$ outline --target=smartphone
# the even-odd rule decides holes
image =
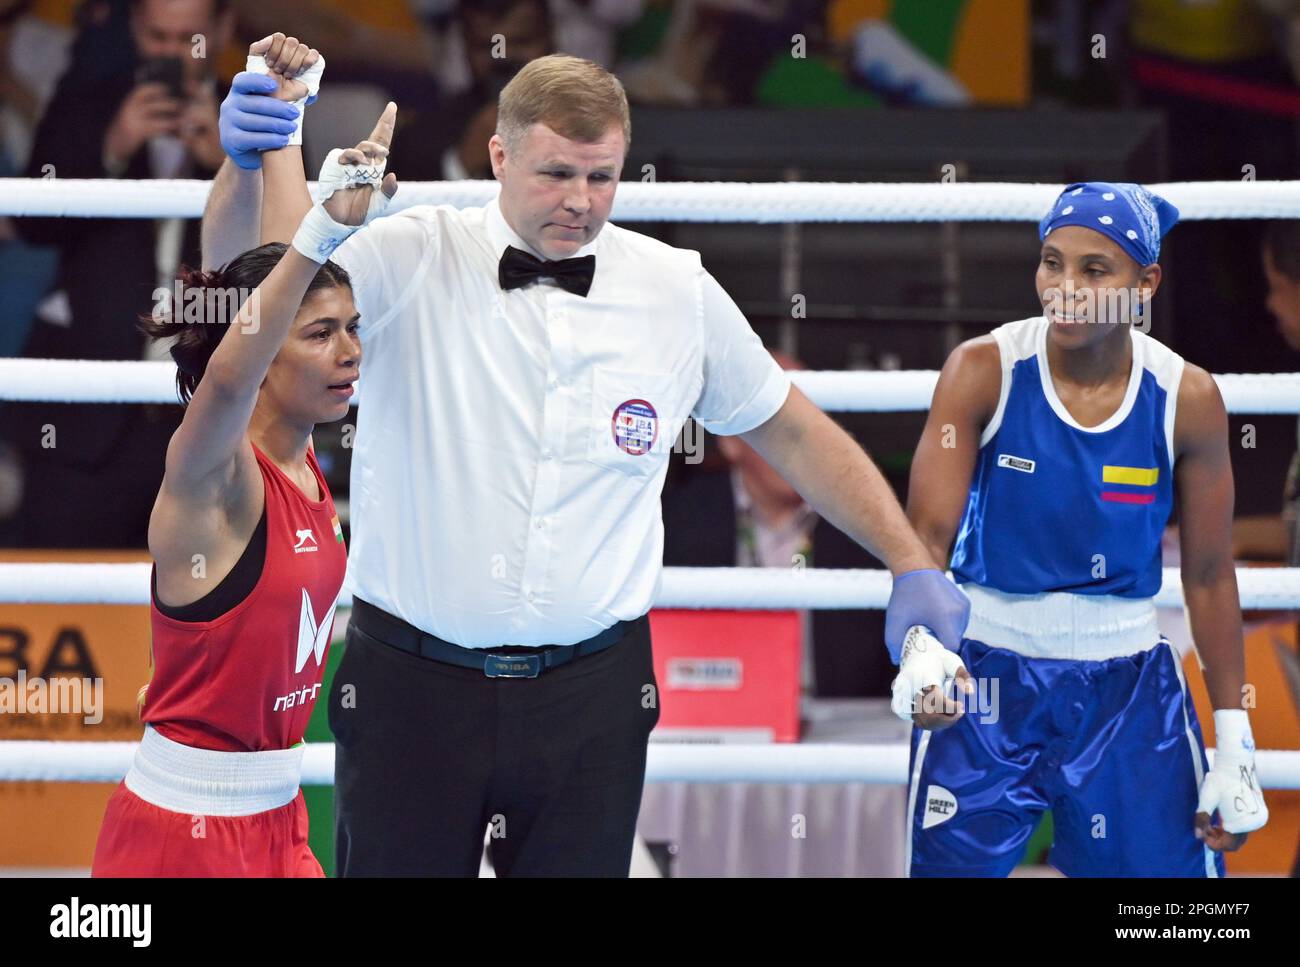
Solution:
[[[184,99],[183,78],[183,66],[180,58],[161,57],[144,59],[139,65],[136,74],[136,84],[161,83],[166,87],[170,96],[179,99]]]

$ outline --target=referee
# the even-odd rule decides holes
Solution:
[[[924,623],[954,650],[965,627],[968,602],[936,566],[869,457],[791,383],[695,253],[607,223],[630,138],[629,108],[620,81],[593,62],[554,54],[527,63],[500,95],[497,131],[487,146],[500,197],[481,208],[417,206],[377,220],[338,247],[333,257],[351,276],[365,355],[351,482],[352,539],[347,585],[355,597],[346,650],[327,701],[336,750],[337,859],[341,875],[476,875],[486,831],[498,874],[627,875],[643,784],[648,736],[660,716],[647,616],[661,582],[663,531],[659,500],[672,444],[690,415],[713,434],[742,436],[790,481],[817,511],[883,560],[896,577],[885,634],[895,661],[907,626]],[[262,233],[283,234],[310,208],[298,148],[266,152]],[[204,213],[216,240],[227,220],[246,218],[259,199],[258,171],[225,165]],[[223,105],[223,130],[252,129],[269,96],[244,95],[238,109]],[[372,138],[387,145],[392,132],[378,129]]]

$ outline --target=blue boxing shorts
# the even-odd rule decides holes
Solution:
[[[1176,652],[1163,636],[1154,647],[1129,655],[1098,660],[1033,657],[964,638],[959,653],[978,688],[958,723],[941,731],[913,730],[910,759],[908,876],[1005,876],[1014,869],[1044,810],[1052,809],[1055,835],[1049,862],[1067,876],[1146,876],[1223,877],[1223,859],[1194,836],[1199,785],[1208,768],[1201,731]]]

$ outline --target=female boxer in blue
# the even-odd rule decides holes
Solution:
[[[909,517],[938,560],[950,557],[953,575],[972,601],[971,620],[958,654],[993,708],[919,717],[911,745],[908,866],[910,876],[1005,875],[1015,866],[1044,809],[1052,809],[1055,833],[1050,862],[1067,875],[1222,876],[1222,851],[1235,849],[1268,818],[1255,776],[1253,739],[1243,702],[1244,664],[1240,609],[1230,547],[1233,489],[1225,408],[1213,378],[1145,333],[1150,303],[1161,281],[1160,239],[1179,217],[1171,204],[1134,184],[1084,183],[1068,186],[1040,224],[1041,255],[1035,280],[1045,315],[1013,322],[957,347],[942,370],[911,474]],[[1190,623],[1213,706],[1217,746],[1214,770],[1208,770],[1200,730],[1176,652],[1158,630],[1153,597],[1161,586],[1161,537],[1176,501],[1180,525],[1182,582]]]

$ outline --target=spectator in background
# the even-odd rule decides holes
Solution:
[[[717,23],[720,43],[708,63],[705,76],[707,87],[716,93],[717,103],[747,105],[755,103],[757,89],[764,74],[774,61],[786,62],[792,59],[795,34],[804,37],[805,46],[823,41],[822,12],[823,0],[711,0],[708,4]]]
[[[709,436],[719,459],[705,459],[690,467],[678,467],[665,488],[661,499],[665,534],[664,562],[666,566],[880,568],[884,565],[823,520],[785,479],[752,448],[740,438]],[[896,670],[881,645],[884,637],[884,611],[822,610],[802,613],[802,657],[803,691],[826,697],[886,695]],[[771,353],[784,370],[805,369],[800,361],[778,350]]]
[[[814,55],[823,40],[822,15],[823,0],[706,0],[667,2],[650,3],[640,23],[627,33],[618,72],[632,101],[636,103],[679,106],[753,104],[763,76],[770,71],[774,63],[790,61],[796,34],[805,37],[805,55]]]
[[[290,25],[298,37],[310,36],[320,49],[330,51],[329,64],[332,91],[345,84],[375,85],[383,89],[385,96],[405,105],[436,96],[439,90],[435,69],[443,59],[437,39],[437,16],[444,0],[329,0],[233,0],[241,35],[253,38],[266,37]],[[231,49],[232,55],[238,54],[235,71],[244,69],[244,51]],[[366,113],[363,122],[373,124],[373,116]],[[360,123],[360,116],[348,124]]]
[[[33,134],[45,105],[53,94],[55,85],[66,64],[71,33],[67,27],[45,20],[31,13],[35,0],[0,0],[0,153],[12,164],[23,164],[29,152]]]
[[[77,5],[73,18],[74,33],[68,60],[78,65],[77,76],[78,83],[88,87],[111,79],[132,66],[135,57],[130,33],[131,10],[134,0],[81,0]]]
[[[619,64],[618,72],[632,103],[676,106],[723,105],[730,103],[726,88],[715,83],[710,70],[719,51],[728,47],[725,30],[733,8],[741,5],[752,9],[752,16],[774,20],[775,12],[771,0],[758,0],[751,4],[741,0],[704,0],[685,2],[671,0],[654,4],[635,31],[642,40],[627,51],[627,62]],[[645,46],[646,38],[654,38]]]
[[[1290,349],[1300,352],[1300,220],[1279,220],[1267,224],[1263,236],[1262,257],[1267,286],[1267,308],[1274,318],[1279,332]],[[1279,561],[1290,567],[1300,566],[1300,449],[1292,456],[1283,490],[1281,515],[1246,516],[1233,521],[1233,556],[1237,559],[1261,561]],[[1292,871],[1292,877],[1300,877],[1300,848],[1298,848]]]
[[[1292,350],[1300,351],[1300,220],[1269,222],[1264,230],[1262,257],[1267,286],[1267,306],[1283,339]],[[1300,449],[1292,457],[1284,489],[1281,514],[1275,515],[1245,516],[1234,519],[1234,558],[1262,561],[1279,561],[1291,566],[1300,566],[1300,536],[1297,532],[1297,511],[1300,504]]]
[[[550,5],[557,50],[595,62],[608,69],[613,66],[618,32],[636,22],[642,14],[645,4],[644,0],[551,0]]]
[[[1282,26],[1258,0],[1129,0],[1128,55],[1108,49],[1108,59],[1128,64],[1130,97],[1140,107],[1162,111],[1167,121],[1168,181],[1252,178],[1262,180],[1294,178],[1300,165],[1295,122],[1300,113],[1300,91],[1277,41]],[[1169,345],[1185,358],[1219,372],[1257,371],[1284,348],[1277,334],[1269,329],[1257,295],[1263,288],[1254,267],[1240,272],[1240,253],[1255,248],[1258,229],[1247,221],[1189,221],[1170,245],[1177,271],[1170,274],[1173,320],[1193,311],[1202,318],[1234,318],[1240,338],[1224,341],[1216,326],[1183,326],[1174,329]]]
[[[553,50],[590,60],[609,70],[613,67],[618,31],[634,23],[642,16],[645,0],[547,0],[548,14],[552,22]],[[475,82],[467,52],[467,41],[458,14],[468,7],[480,8],[483,4],[450,0],[409,0],[436,32],[440,49],[435,66],[441,90],[449,97],[465,92]]]
[[[66,62],[71,30],[33,14],[33,0],[0,0],[0,177],[17,177],[25,168],[35,128]],[[22,241],[12,220],[0,215],[0,356],[18,356],[28,336],[37,303],[53,283],[58,262],[56,250],[32,246]],[[4,402],[0,400],[0,546],[14,543],[17,530],[16,515],[22,500],[22,468],[18,451],[10,441]]]
[[[1293,78],[1300,84],[1300,0],[1254,0],[1260,8],[1273,16],[1283,38],[1283,44],[1290,66]]]
[[[219,140],[217,79],[211,69],[232,37],[233,23],[229,0],[131,0],[127,8],[128,57],[114,67],[85,34],[113,29],[114,3],[96,2],[74,47],[72,60],[38,128],[26,169],[31,178],[51,173],[58,178],[211,178],[225,157]],[[176,407],[88,404],[30,404],[13,407],[10,437],[23,455],[25,483],[18,541],[27,546],[76,547],[143,547],[156,483],[162,473],[166,445],[180,418]],[[56,246],[60,254],[59,290],[41,304],[23,355],[67,359],[138,360],[145,354],[144,340],[136,326],[138,316],[153,311],[156,290],[170,291],[179,263],[199,264],[198,220],[27,218],[14,221],[28,242]]]
[[[31,15],[32,0],[0,0],[0,177],[18,177],[25,169],[36,127],[66,61],[70,30]],[[12,220],[0,215],[0,339],[0,356],[14,356],[20,352],[29,332],[35,305],[53,283],[57,262],[54,250],[35,248],[23,243]]]
[[[729,466],[732,495],[735,509],[735,567],[799,567],[805,565],[811,552],[812,532],[819,518],[798,492],[750,446],[739,438],[716,437],[719,452]],[[770,352],[784,370],[791,371],[807,368],[799,360],[780,351]]]
[[[464,41],[472,79],[471,87],[426,111],[414,111],[415,118],[399,130],[403,143],[402,172],[411,181],[434,180],[484,179],[492,177],[487,145],[496,130],[498,96],[510,79],[530,60],[553,52],[551,15],[546,0],[481,0],[473,4],[461,4],[455,16]],[[504,38],[504,45],[495,43],[498,36]]]

